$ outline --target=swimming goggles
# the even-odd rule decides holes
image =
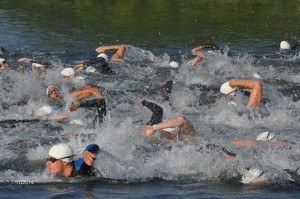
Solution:
[[[57,159],[53,157],[47,158],[47,161],[49,161],[53,163],[54,163],[58,160],[62,160],[62,159],[74,157],[74,155],[70,156]]]

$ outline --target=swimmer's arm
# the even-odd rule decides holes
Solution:
[[[261,85],[260,81],[256,80],[237,80],[233,79],[229,81],[229,86],[233,88],[236,86],[240,87],[238,86],[245,87],[251,89],[255,89],[259,87],[260,85],[261,87]]]
[[[106,103],[105,99],[95,99],[91,100],[88,100],[80,102],[72,102],[70,106],[69,105],[69,110],[72,112],[77,110],[78,108],[83,107],[106,107]]]
[[[121,53],[120,55],[122,54],[123,55],[125,51],[125,46],[123,45],[113,45],[109,46],[101,46],[97,48],[96,47],[96,52],[98,53],[102,53],[106,51],[107,50],[117,50],[117,52]]]
[[[262,141],[256,140],[234,140],[230,142],[230,144],[235,145],[235,146],[245,148],[251,146],[259,145],[263,142]]]
[[[71,92],[71,94],[74,98],[78,99],[82,99],[87,97],[90,96],[95,96],[96,98],[103,99],[103,97],[100,91],[97,90],[99,89],[91,88],[90,89],[78,90]]]
[[[54,116],[49,116],[48,119],[49,120],[64,121],[65,121],[69,120],[69,116],[67,115],[56,115]]]
[[[201,45],[195,48],[191,51],[193,53],[202,49],[204,47]]]
[[[201,51],[197,51],[196,53],[196,57],[188,62],[189,65],[194,65],[205,56],[203,54]]]

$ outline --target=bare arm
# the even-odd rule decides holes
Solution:
[[[180,116],[176,117],[170,118],[162,122],[152,126],[146,126],[144,134],[147,136],[145,137],[150,137],[156,130],[160,130],[164,131],[164,129],[169,128],[174,128],[178,127],[180,132],[180,137],[181,135],[183,139],[188,139],[191,137],[192,137],[196,136],[196,132],[192,124],[186,119],[182,116]],[[174,137],[174,134],[172,134],[172,137],[169,132],[164,132],[165,137],[169,139],[170,135],[173,140]]]
[[[285,146],[285,147],[289,145],[289,142],[287,141],[280,141],[276,142],[266,141],[254,140],[246,139],[244,140],[234,140],[230,142],[233,145],[244,148],[248,147],[253,146],[259,145],[265,142],[272,144],[275,144],[281,146]]]
[[[192,54],[193,53],[202,49],[204,47],[201,45],[197,47],[192,50]]]
[[[48,120],[52,120],[63,121],[69,120],[69,116],[65,115],[56,115],[54,116],[50,116],[49,115]]]
[[[233,87],[238,86],[247,88],[250,93],[250,98],[247,106],[251,108],[253,108],[259,106],[261,102],[263,94],[263,90],[261,82],[258,80],[234,80],[234,79],[229,81],[229,86]]]
[[[121,57],[124,55],[125,51],[125,46],[123,45],[113,45],[111,46],[101,46],[97,48],[96,47],[96,52],[98,53],[102,53],[106,51],[107,50],[117,50],[117,51],[111,58],[112,61],[122,61]]]
[[[199,49],[199,51],[195,51],[196,57],[188,62],[188,64],[193,65],[194,65],[205,56],[203,54]]]
[[[96,98],[103,99],[102,93],[96,88],[94,87],[89,86],[81,88],[81,90],[77,90],[72,92],[71,93],[72,96],[77,99],[81,99],[91,96],[95,96]]]

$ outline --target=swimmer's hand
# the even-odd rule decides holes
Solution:
[[[69,105],[69,109],[71,112],[75,111],[80,107],[80,103],[78,102],[72,102],[70,106]]]
[[[86,164],[90,166],[91,166],[96,158],[94,154],[86,150],[82,153],[82,156],[85,163]]]
[[[142,133],[143,136],[150,137],[152,134],[153,136],[154,130],[152,126],[146,126],[143,132]]]

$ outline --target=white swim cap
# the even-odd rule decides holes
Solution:
[[[46,92],[47,97],[49,93],[49,88],[52,87],[56,88],[55,89],[57,88],[53,85],[51,85],[47,87]]]
[[[169,66],[173,68],[178,68],[179,67],[179,63],[178,63],[174,61],[173,61],[169,63]]]
[[[35,112],[35,116],[39,117],[51,115],[51,113],[55,110],[50,106],[44,105],[46,106],[43,106],[36,111]]]
[[[281,50],[286,49],[290,49],[291,48],[290,44],[286,41],[281,41],[280,45],[280,49],[283,49]]]
[[[32,63],[32,69],[44,69],[45,67],[45,65],[40,64],[36,63]]]
[[[66,68],[61,71],[61,75],[65,77],[74,76],[75,74],[75,70],[72,68]]]
[[[101,57],[105,59],[105,61],[108,61],[108,56],[104,53],[100,53],[97,57],[97,58]]]
[[[49,151],[49,153],[48,155],[53,157],[57,159],[60,159],[65,162],[72,162],[73,160],[74,153],[71,147],[65,144],[59,144],[52,146]]]
[[[257,79],[262,79],[262,78],[259,74],[255,73],[254,72],[253,77],[255,77]]]
[[[227,94],[233,95],[236,90],[236,87],[233,88],[229,86],[229,82],[225,82],[220,88],[220,92],[225,95],[229,95]]]
[[[1,64],[5,61],[7,60],[4,60],[6,59],[0,58],[0,62]]]
[[[274,133],[268,132],[262,132],[264,133],[260,133],[257,137],[256,140],[265,141],[269,141],[274,139],[275,135]]]
[[[89,66],[88,68],[87,66],[86,72],[88,73],[92,73],[96,72],[96,68],[95,68],[91,66]]]

